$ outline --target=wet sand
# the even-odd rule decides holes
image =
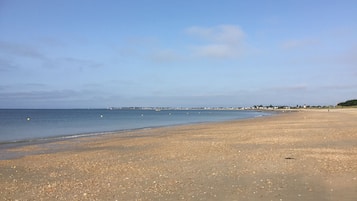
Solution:
[[[284,113],[275,116],[237,121],[140,130],[116,134],[29,145],[21,147],[9,147],[3,153],[18,157],[0,161],[0,200],[249,200],[286,200],[290,201],[301,200],[356,200],[357,196],[357,109],[334,109],[329,111],[325,110],[308,110]]]

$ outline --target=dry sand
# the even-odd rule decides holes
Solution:
[[[97,137],[92,137],[6,149],[6,154],[12,153],[20,157],[24,152],[28,155],[17,158],[0,160],[0,200],[245,200],[288,200],[315,200],[357,200],[357,109],[336,109],[330,110],[309,110],[285,113],[275,116],[233,122],[215,123],[141,130]]]

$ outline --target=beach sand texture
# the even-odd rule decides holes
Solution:
[[[287,112],[274,116],[238,121],[180,126],[140,130],[118,134],[84,138],[13,148],[5,151],[20,156],[23,152],[29,155],[0,161],[0,200],[242,200],[287,201],[302,200],[306,201],[329,200],[357,200],[357,109],[327,109],[325,110],[306,110],[294,112]]]

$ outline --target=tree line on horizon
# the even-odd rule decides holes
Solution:
[[[344,102],[338,103],[337,106],[357,106],[357,99],[352,99],[354,100],[348,100]]]

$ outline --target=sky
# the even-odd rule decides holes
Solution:
[[[357,98],[357,0],[251,0],[247,1],[227,0],[184,0],[178,1],[154,0],[0,0],[0,108],[100,108],[134,106],[201,107],[232,107],[260,105],[335,105],[339,102]]]

